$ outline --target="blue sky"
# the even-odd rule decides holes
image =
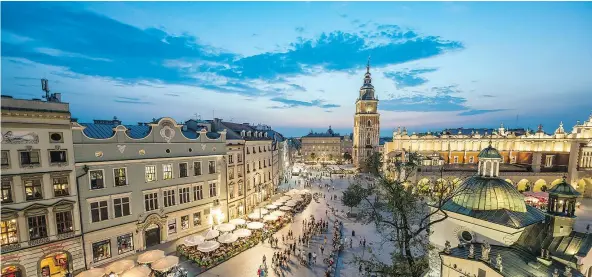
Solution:
[[[547,132],[552,132],[562,120],[569,130],[577,121],[587,119],[592,107],[592,3],[510,2],[473,3],[469,2],[169,2],[66,2],[51,3],[30,2],[1,2],[2,94],[25,98],[38,98],[41,94],[39,78],[49,78],[52,92],[62,92],[64,101],[71,103],[72,115],[82,121],[117,116],[125,122],[132,123],[168,115],[180,121],[197,117],[210,120],[213,116],[236,122],[266,123],[288,136],[304,135],[311,129],[321,131],[330,126],[341,133],[352,132],[354,105],[363,77],[367,58],[371,56],[372,74],[381,113],[381,135],[389,136],[397,126],[406,126],[412,132],[460,127],[496,127],[502,122],[509,127],[523,126],[535,128],[540,122]]]

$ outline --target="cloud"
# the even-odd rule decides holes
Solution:
[[[491,110],[469,110],[462,112],[457,115],[461,116],[465,116],[478,115],[488,113],[503,111],[505,111],[508,109],[493,109]]]
[[[279,97],[275,97],[270,99],[272,101],[284,104],[284,106],[273,106],[269,108],[278,109],[285,109],[299,107],[318,107],[327,109],[336,108],[340,107],[340,105],[334,104],[325,104],[325,101],[321,100],[314,100],[309,102],[307,101],[303,101],[290,99]]]
[[[163,95],[175,97],[179,97],[181,95],[178,94],[170,93],[166,93]]]
[[[339,16],[343,18],[347,18],[349,16],[346,14],[340,14]]]
[[[283,94],[276,88],[266,88],[252,82],[262,79],[272,83],[280,83],[279,78],[311,74],[311,68],[320,71],[353,71],[361,68],[368,56],[372,54],[374,66],[380,67],[434,57],[453,50],[463,49],[463,43],[456,41],[451,41],[435,36],[420,35],[411,30],[407,30],[396,25],[378,25],[361,33],[336,31],[321,34],[307,39],[301,38],[275,52],[267,52],[246,57],[214,47],[203,42],[197,37],[186,34],[173,34],[157,28],[141,29],[72,5],[46,2],[8,2],[2,4],[2,56],[26,59],[33,62],[67,68],[74,74],[104,77],[132,84],[143,82],[165,85],[187,85],[225,93],[256,97]],[[21,39],[5,39],[4,32]],[[299,91],[305,88],[285,84]],[[296,31],[303,32],[305,27],[297,27]]]
[[[297,27],[296,26],[295,31],[299,33],[303,33],[305,31],[304,27]]]
[[[294,84],[289,84],[291,88],[292,88],[299,91],[306,91],[306,89],[302,86]]]
[[[397,88],[413,87],[421,85],[427,82],[429,80],[419,75],[426,73],[434,72],[438,69],[434,68],[427,68],[425,69],[416,69],[403,71],[391,72],[385,72],[384,75],[386,77],[393,80],[397,86]]]
[[[379,109],[391,111],[408,112],[449,112],[460,111],[459,116],[465,116],[482,114],[501,111],[506,109],[473,109],[468,106],[466,98],[459,96],[461,92],[457,85],[448,85],[450,86],[437,87],[433,87],[426,91],[415,91],[408,95],[396,96],[389,100],[382,100],[379,104]]]
[[[152,104],[151,102],[143,101],[142,102],[140,98],[128,97],[115,97],[117,98],[113,100],[114,102],[130,104],[139,104],[143,105]]]
[[[493,98],[496,96],[493,95],[485,94],[481,96],[483,96],[484,97],[489,98]]]

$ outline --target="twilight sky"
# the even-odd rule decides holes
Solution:
[[[210,120],[212,116],[235,122],[265,123],[288,136],[305,135],[309,130],[324,131],[330,125],[338,132],[351,133],[353,124],[354,104],[361,86],[367,58],[371,56],[371,70],[381,113],[381,135],[389,136],[397,126],[405,126],[413,132],[461,127],[497,127],[502,121],[506,127],[535,127],[540,123],[551,133],[562,120],[568,130],[579,120],[586,120],[592,109],[592,2],[502,2],[480,3],[458,2],[94,2],[43,3],[39,2],[1,2],[1,94],[22,98],[38,98],[42,95],[39,78],[47,78],[53,92],[61,92],[64,101],[71,103],[72,114],[82,122],[116,117],[129,124],[169,115],[179,121],[197,117]]]

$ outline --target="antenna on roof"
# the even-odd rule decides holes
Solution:
[[[45,96],[42,96],[42,98],[49,99],[50,95],[50,91],[48,85],[48,79],[44,78],[42,78],[41,81],[42,91],[46,92],[45,93]]]

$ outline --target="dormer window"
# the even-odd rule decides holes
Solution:
[[[251,137],[251,131],[248,131],[247,134],[248,137]]]
[[[241,132],[241,136],[245,137],[243,136],[245,136],[245,132],[243,129]]]

